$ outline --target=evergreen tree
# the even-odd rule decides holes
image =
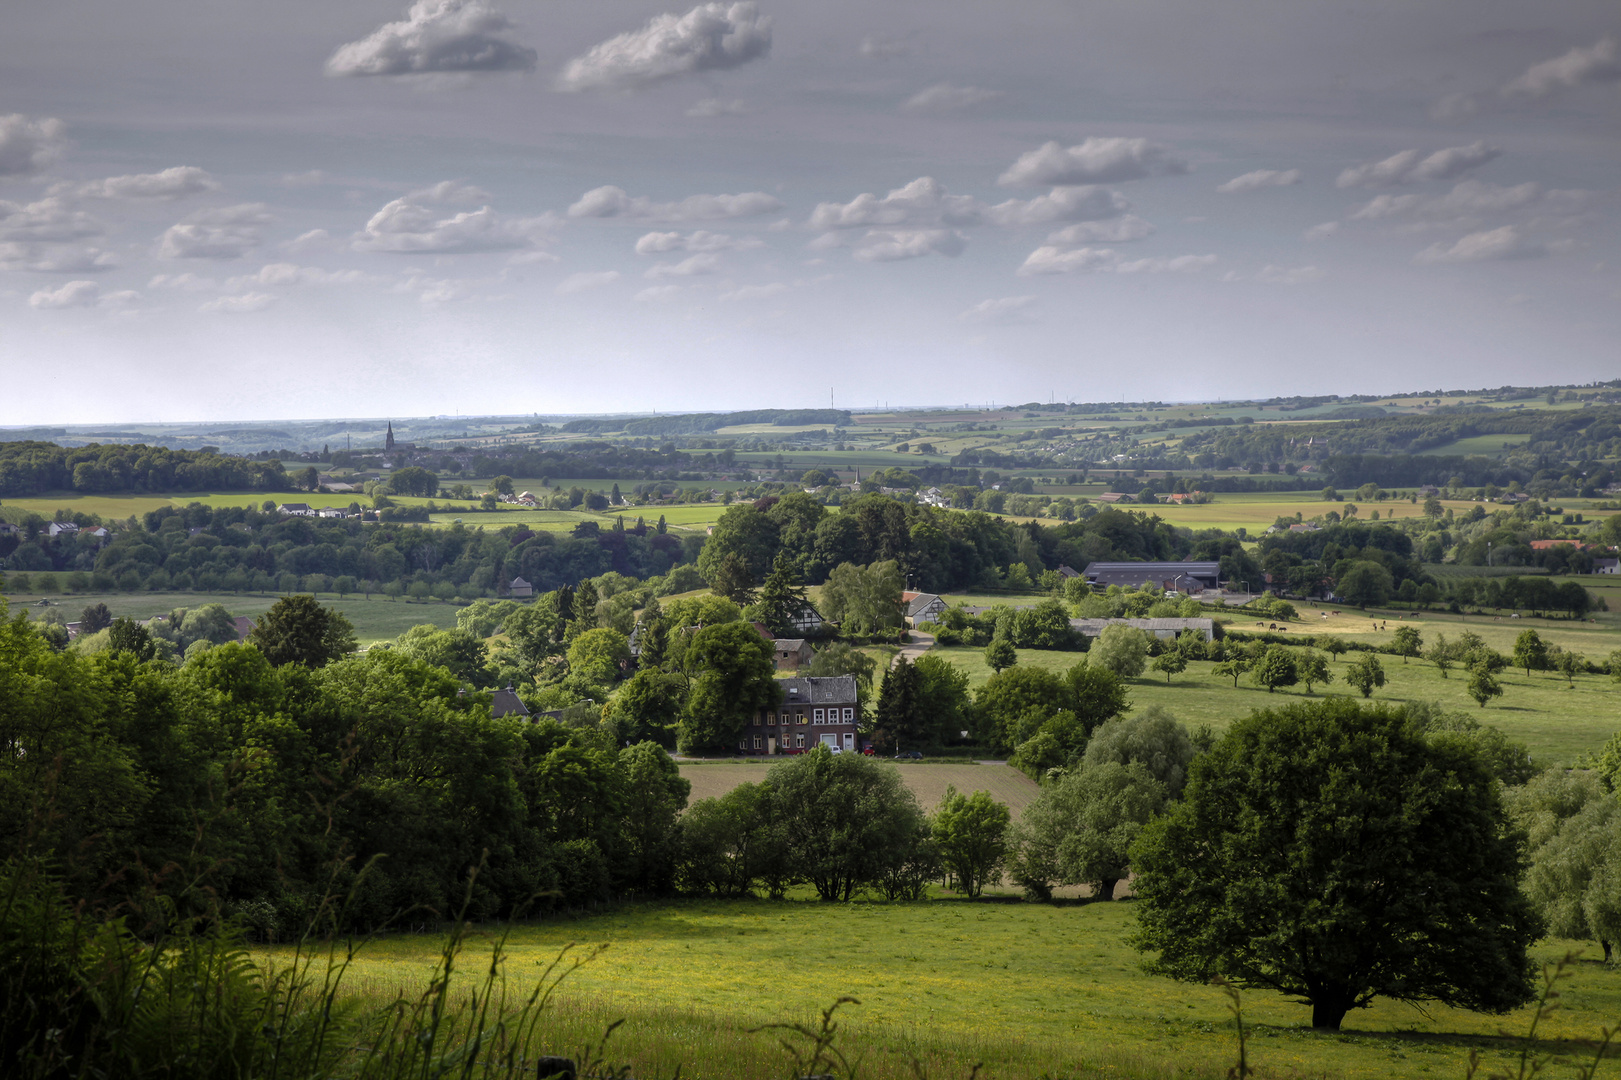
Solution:
[[[912,746],[921,740],[924,734],[919,711],[919,682],[917,670],[903,655],[886,673],[881,686],[874,727],[874,738],[880,745],[897,747]]]
[[[794,629],[794,619],[809,605],[804,587],[790,560],[779,552],[771,573],[763,583],[754,606],[757,618],[779,636],[787,637]]]
[[[597,627],[597,608],[599,599],[596,587],[590,578],[582,581],[574,591],[572,606],[572,617],[565,635],[565,642],[570,644],[582,634]]]

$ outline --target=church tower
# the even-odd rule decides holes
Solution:
[[[390,420],[385,437],[385,451],[392,451],[395,447],[395,439],[392,430],[392,425]]]

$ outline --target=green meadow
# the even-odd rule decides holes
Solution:
[[[565,978],[535,1048],[576,1056],[618,1021],[602,1058],[638,1077],[755,1078],[798,1075],[770,1025],[819,1023],[819,1011],[845,995],[857,1000],[839,1007],[837,1045],[856,1061],[862,1078],[969,1077],[976,1063],[985,1077],[1215,1078],[1227,1075],[1237,1053],[1228,998],[1216,987],[1178,983],[1143,973],[1140,956],[1125,942],[1133,921],[1133,901],[1052,905],[964,901],[943,893],[928,902],[826,904],[796,897],[781,901],[678,901],[621,905],[586,917],[476,928],[461,958],[452,990],[484,978],[502,932],[503,973],[514,992],[527,992],[559,953],[594,957]],[[1242,996],[1250,1064],[1256,1077],[1355,1080],[1401,1076],[1466,1077],[1471,1049],[1488,1072],[1515,1068],[1532,1014],[1528,1008],[1503,1017],[1382,1000],[1347,1017],[1344,1030],[1330,1034],[1310,1031],[1308,1009],[1274,993],[1255,991]],[[1539,1028],[1543,1053],[1591,1056],[1590,1041],[1621,1015],[1621,969],[1582,959],[1561,984],[1561,1008]],[[420,992],[446,939],[425,933],[384,936],[365,944],[343,979],[350,1004],[376,1007]],[[1537,961],[1552,962],[1580,944],[1553,940],[1534,949]],[[284,963],[292,951],[266,947],[258,957]]]

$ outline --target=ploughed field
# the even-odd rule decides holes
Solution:
[[[1038,786],[1021,772],[1003,763],[976,763],[948,764],[928,762],[896,762],[903,780],[925,811],[933,811],[944,798],[947,788],[953,786],[965,795],[984,789],[996,800],[1007,805],[1015,820],[1039,792]],[[683,762],[680,767],[681,775],[693,784],[688,804],[703,798],[719,797],[745,781],[757,783],[765,779],[770,766],[783,758],[705,763]]]
[[[780,1031],[751,1031],[764,1024],[817,1023],[819,1011],[846,994],[861,1002],[841,1007],[839,1045],[862,1064],[857,1075],[878,1080],[913,1076],[914,1056],[930,1077],[967,1077],[977,1061],[983,1076],[1221,1077],[1236,1059],[1233,1026],[1222,991],[1146,975],[1125,939],[1132,925],[1132,901],[1051,906],[1008,901],[970,902],[947,897],[915,903],[822,903],[798,897],[784,901],[676,901],[627,905],[585,917],[511,926],[504,971],[514,990],[527,993],[546,966],[570,943],[608,948],[567,978],[536,1043],[548,1052],[577,1055],[615,1021],[624,1020],[607,1044],[606,1059],[640,1077],[690,1076],[750,1080],[773,1075],[799,1075],[777,1043]],[[1350,1015],[1339,1034],[1313,1034],[1308,1009],[1272,992],[1244,994],[1250,1063],[1258,1077],[1381,1078],[1395,1076],[1464,1077],[1471,1048],[1484,1058],[1484,1072],[1509,1070],[1517,1058],[1526,1028],[1531,1010],[1498,1017],[1383,1000]],[[347,996],[356,1004],[375,1008],[421,992],[445,939],[437,934],[399,934],[367,943],[344,978]],[[1539,1029],[1549,1053],[1591,1054],[1586,1043],[1621,1014],[1621,971],[1586,958],[1562,986],[1561,1008]],[[500,927],[479,927],[457,965],[462,986],[484,977]],[[1547,941],[1534,950],[1539,961],[1557,959],[1576,943]],[[290,949],[258,949],[264,959],[286,960]]]

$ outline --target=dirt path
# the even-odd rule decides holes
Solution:
[[[892,659],[891,667],[895,666],[903,656],[912,664],[927,651],[935,645],[936,639],[934,635],[914,630],[909,632],[912,641],[901,648]]]

